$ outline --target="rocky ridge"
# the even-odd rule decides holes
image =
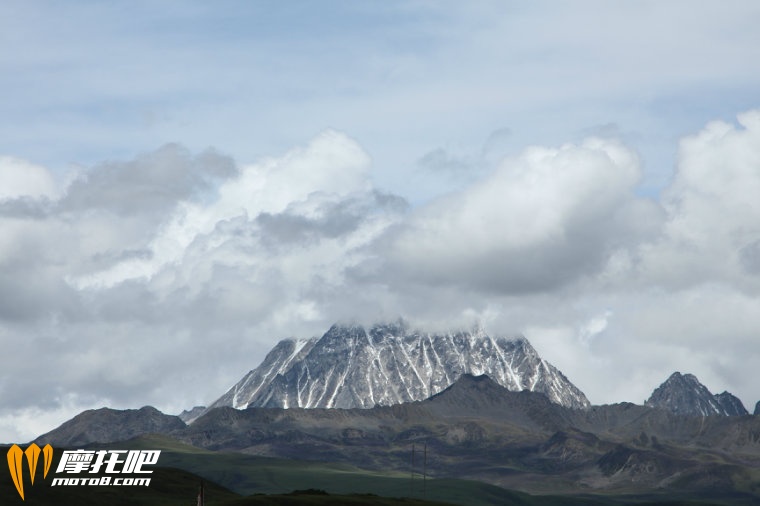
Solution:
[[[666,381],[656,388],[645,404],[646,406],[663,408],[678,414],[688,415],[707,416],[721,415],[726,416],[738,416],[749,414],[738,398],[728,392],[723,392],[714,396],[694,375],[674,372]]]
[[[208,408],[228,406],[240,409],[249,407],[352,408],[370,408],[423,400],[446,389],[464,374],[487,375],[500,385],[512,391],[526,390],[543,393],[553,402],[571,408],[587,408],[590,404],[586,396],[557,369],[542,358],[523,336],[494,337],[477,328],[471,332],[429,333],[412,330],[402,323],[376,325],[368,329],[358,325],[334,325],[320,338],[280,341],[266,357],[260,366],[250,372]]]

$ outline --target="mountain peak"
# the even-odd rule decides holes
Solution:
[[[692,374],[683,374],[675,372],[655,390],[645,404],[646,406],[662,408],[678,414],[700,416],[720,415],[727,416],[735,416],[748,414],[740,400],[728,392],[714,395]]]
[[[495,388],[493,389],[503,390],[504,388],[494,381],[487,375],[476,375],[465,373],[460,376],[454,383],[442,391],[431,397],[431,399],[440,396],[453,389],[469,389],[473,388],[481,390]]]
[[[688,385],[699,388],[703,386],[696,376],[692,374],[688,373],[683,374],[678,371],[673,372],[662,385],[668,385],[679,384]]]
[[[411,329],[402,319],[395,322],[376,324],[367,329],[355,323],[339,323],[332,326],[321,338],[304,341],[281,341],[267,356],[262,364],[248,374],[210,407],[229,406],[240,408],[250,407],[365,408],[426,399],[450,386],[464,374],[487,375],[499,385],[513,391],[530,390],[544,393],[553,402],[575,408],[584,408],[590,405],[584,394],[559,371],[541,358],[525,337],[492,337],[481,328],[437,334]]]
[[[740,416],[749,414],[748,412],[739,399],[731,393],[726,391],[715,395],[716,400],[723,409],[725,415],[732,416]]]
[[[196,406],[189,410],[183,410],[178,416],[181,420],[187,424],[192,423],[195,419],[206,411],[206,406]]]
[[[476,375],[465,373],[460,376],[454,383],[442,391],[430,397],[426,402],[431,401],[439,401],[443,399],[449,399],[453,397],[458,397],[477,401],[477,398],[496,398],[501,402],[510,391],[495,381],[489,375]],[[548,398],[543,393],[532,393],[544,398],[548,404]],[[512,392],[513,396],[519,393]]]

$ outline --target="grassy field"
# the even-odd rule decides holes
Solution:
[[[413,483],[408,473],[388,472],[384,473],[362,470],[349,465],[306,461],[297,461],[245,455],[237,453],[212,452],[180,444],[173,440],[160,436],[146,436],[124,443],[124,449],[163,449],[160,465],[178,468],[201,476],[239,494],[246,496],[254,494],[285,494],[295,490],[316,489],[339,495],[360,494],[372,494],[385,497],[408,497],[476,506],[488,506],[496,504],[521,504],[523,494],[511,492],[501,488],[475,481],[457,480],[426,480],[423,488],[422,475],[416,475]]]
[[[19,496],[8,472],[7,467],[3,466],[3,471],[0,475],[0,504],[5,505],[49,506],[56,505],[97,505],[118,506],[141,505],[172,506],[187,506],[194,505],[201,479],[193,474],[176,469],[157,468],[151,476],[151,483],[149,487],[137,486],[111,487],[91,486],[51,486],[51,474],[44,480],[39,472],[33,486],[27,481],[24,487],[25,501]],[[224,504],[228,501],[240,498],[240,496],[213,483],[206,483],[207,496],[213,498],[208,504],[211,506]]]
[[[213,452],[185,445],[163,436],[145,436],[126,442],[102,446],[108,449],[161,449],[162,453],[149,487],[96,487],[92,486],[50,487],[51,475],[44,481],[38,472],[36,485],[26,484],[26,501],[22,502],[7,471],[0,474],[0,504],[53,505],[67,504],[120,506],[125,505],[194,506],[200,482],[204,481],[207,506],[306,505],[431,506],[449,504],[472,506],[595,506],[630,504],[660,504],[674,506],[704,506],[708,504],[753,504],[737,498],[730,502],[717,501],[663,501],[656,497],[585,497],[533,496],[474,481],[448,479],[423,481],[419,474],[412,480],[408,473],[366,471],[349,465],[277,459],[233,453]],[[294,490],[317,489],[325,493],[293,495]]]

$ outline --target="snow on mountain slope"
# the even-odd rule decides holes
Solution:
[[[553,366],[540,358],[536,351],[524,337],[492,337],[481,331],[434,334],[412,331],[402,323],[376,325],[367,330],[357,325],[334,325],[322,337],[305,340],[283,340],[268,354],[260,366],[250,372],[208,408],[230,406],[240,409],[247,407],[370,408],[376,405],[389,405],[425,399],[452,385],[462,374],[487,375],[499,384],[513,391],[529,390],[544,393],[553,402],[572,408],[584,408],[590,405],[584,394]]]
[[[740,400],[728,392],[714,395],[693,375],[675,372],[662,384],[655,390],[645,404],[651,407],[660,407],[681,415],[709,416],[711,415],[738,416],[749,414]]]

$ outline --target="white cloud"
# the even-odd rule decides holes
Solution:
[[[678,166],[672,185],[664,192],[663,201],[668,217],[660,240],[642,246],[642,270],[653,282],[675,287],[686,287],[704,283],[724,283],[757,293],[760,283],[757,269],[757,246],[760,242],[760,131],[760,110],[753,110],[738,116],[738,126],[720,121],[712,122],[697,134],[683,139],[680,145]]]
[[[7,156],[0,156],[0,200],[25,197],[38,198],[42,197],[53,198],[57,195],[58,189],[50,172],[45,168],[31,163],[25,160]]]
[[[579,145],[568,144],[556,149],[537,147],[529,148],[518,157],[506,160],[492,175],[467,188],[419,209],[396,235],[389,250],[393,264],[402,270],[405,279],[415,279],[434,284],[450,283],[503,293],[516,293],[553,289],[600,270],[612,252],[631,245],[658,226],[658,212],[654,204],[634,197],[634,189],[640,175],[637,158],[629,149],[614,141],[590,139]]]
[[[228,222],[241,218],[254,218],[262,213],[280,213],[293,206],[300,206],[299,212],[307,216],[315,214],[316,209],[305,209],[309,201],[319,201],[314,195],[322,193],[328,198],[344,198],[353,193],[363,193],[372,189],[369,180],[369,157],[356,142],[336,131],[328,130],[318,135],[304,148],[297,148],[278,158],[270,158],[241,169],[238,176],[226,180],[220,185],[212,202],[175,201],[170,217],[146,246],[151,253],[149,258],[133,258],[122,261],[106,270],[71,279],[71,283],[80,288],[93,287],[108,287],[128,279],[143,278],[149,279],[167,264],[179,264],[195,240],[205,241],[204,236],[222,236],[209,248],[216,249],[226,241],[226,234],[216,228]]]
[[[241,1],[231,13],[210,3],[185,2],[182,9],[138,2],[126,17],[119,8],[68,4],[41,9],[30,2],[0,2],[0,25],[11,50],[0,53],[0,132],[6,156],[0,158],[0,344],[46,363],[50,376],[26,379],[15,355],[0,355],[0,406],[18,413],[17,433],[35,431],[47,412],[63,417],[97,400],[134,408],[150,402],[176,411],[211,399],[259,361],[277,338],[318,334],[337,318],[386,319],[401,316],[438,328],[482,321],[495,331],[522,331],[594,401],[641,400],[675,368],[696,374],[713,390],[728,388],[749,403],[760,396],[751,375],[760,354],[754,335],[760,272],[758,110],[727,121],[737,110],[756,107],[760,56],[760,3],[738,0],[699,7],[683,0],[625,4],[591,1],[564,6],[540,1],[516,8],[499,2],[376,3],[335,6],[304,6],[297,24],[288,5],[260,11]],[[578,141],[594,124],[619,126],[594,131],[623,139]],[[677,161],[675,140],[713,118],[723,118],[681,141]],[[329,125],[352,134],[359,142],[331,129],[292,149]],[[88,166],[60,185],[71,166]],[[55,386],[64,385],[78,400],[69,402]],[[231,154],[245,165],[205,148],[210,145]],[[270,28],[250,31],[253,16]],[[443,170],[415,171],[415,163]]]
[[[578,337],[579,341],[583,346],[588,347],[595,338],[607,328],[609,319],[613,316],[613,312],[608,310],[601,314],[593,317],[585,324],[581,326]]]
[[[328,326],[336,316],[329,310],[336,298],[347,301],[345,270],[367,257],[363,249],[406,211],[404,199],[375,191],[369,181],[369,158],[356,142],[335,131],[325,131],[303,147],[235,170],[218,154],[193,156],[177,146],[166,146],[130,161],[97,165],[75,180],[67,193],[39,213],[33,208],[0,208],[0,212],[14,215],[0,220],[4,236],[15,240],[0,249],[0,341],[14,343],[16,352],[46,363],[46,376],[28,378],[14,355],[0,356],[0,366],[16,384],[12,393],[0,381],[0,394],[7,409],[3,424],[18,423],[17,433],[31,439],[38,423],[21,428],[38,407],[51,414],[39,420],[70,417],[85,404],[65,401],[69,393],[79,399],[108,399],[113,407],[152,403],[177,412],[185,407],[188,386],[194,402],[208,402],[241,372],[250,369],[276,340],[293,333],[309,335]],[[216,184],[208,186],[207,174]]]
[[[25,440],[35,436],[39,425],[22,426],[31,416],[52,424],[100,401],[124,408],[152,404],[171,412],[212,400],[257,363],[279,338],[320,334],[337,319],[380,320],[401,316],[434,329],[480,321],[490,330],[511,335],[521,331],[594,402],[641,401],[674,370],[694,373],[714,391],[730,390],[750,405],[760,394],[751,378],[758,364],[757,224],[758,113],[741,114],[738,125],[714,123],[682,142],[678,167],[671,185],[657,202],[635,194],[642,172],[635,152],[618,141],[594,139],[555,148],[535,146],[504,160],[490,175],[449,195],[410,209],[403,199],[373,189],[370,158],[357,142],[333,130],[319,135],[304,146],[241,168],[219,154],[193,156],[179,148],[163,148],[125,163],[97,165],[72,184],[78,199],[66,194],[43,205],[0,206],[2,233],[14,239],[0,248],[0,341],[46,365],[47,375],[28,378],[15,356],[0,355],[0,398],[7,410],[0,421]],[[126,185],[137,199],[145,185],[150,206],[119,200],[118,185]],[[191,184],[166,187],[166,182],[192,174]]]

